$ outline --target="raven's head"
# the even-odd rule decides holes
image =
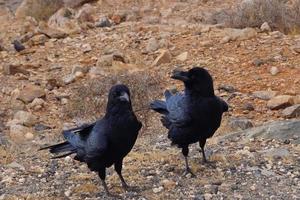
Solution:
[[[192,92],[193,94],[197,94],[201,96],[213,96],[214,94],[213,84],[213,80],[211,76],[207,70],[203,68],[199,67],[195,67],[187,71],[177,71],[179,70],[174,71],[172,76],[170,77],[174,79],[180,80],[185,83],[184,84],[186,89],[186,92]]]
[[[131,111],[131,104],[130,93],[129,88],[125,85],[121,84],[117,84],[117,85],[112,86],[109,92],[107,108],[107,111],[112,109],[115,107],[117,107],[123,109],[130,109]]]

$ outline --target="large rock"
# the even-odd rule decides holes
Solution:
[[[66,7],[73,7],[71,8],[77,7],[86,3],[92,2],[96,0],[63,0],[64,3]]]
[[[28,103],[32,102],[35,98],[40,98],[45,96],[45,91],[41,88],[35,85],[29,85],[31,84],[27,85],[20,91],[20,92],[17,98],[18,99],[24,102],[24,103]]]
[[[253,125],[251,121],[251,120],[244,118],[232,118],[229,120],[229,124],[231,128],[235,131],[236,130],[244,130],[250,128],[254,127],[253,126]]]
[[[17,9],[15,14],[17,18],[22,19],[26,18],[26,16],[31,16],[35,18],[37,20],[46,20],[64,5],[64,4],[63,0],[24,0],[20,6]]]
[[[256,30],[253,28],[235,29],[231,28],[227,28],[223,31],[225,31],[225,35],[221,41],[221,43],[226,43],[230,41],[236,41],[236,40],[240,41],[250,39],[256,36],[257,34]]]
[[[281,109],[291,106],[293,103],[293,97],[289,95],[279,95],[281,96],[277,96],[268,101],[267,106],[269,108],[273,110]]]
[[[300,117],[300,104],[297,104],[286,108],[282,111],[282,115],[287,118],[293,118]]]
[[[269,100],[274,97],[275,97],[277,93],[278,92],[269,90],[267,91],[257,91],[253,92],[253,94],[252,95],[257,98],[264,100]]]
[[[54,15],[52,15],[48,21],[48,26],[53,29],[55,29],[67,34],[78,33],[81,31],[81,28],[75,15],[75,11],[69,8],[61,8],[61,9],[57,11]]]
[[[25,111],[18,111],[14,116],[14,120],[16,120],[16,124],[17,123],[21,125],[24,125],[28,127],[33,126],[37,121],[37,117],[30,113]]]
[[[171,61],[171,55],[169,51],[167,50],[161,50],[161,51],[160,55],[156,58],[152,64],[152,66],[157,66],[161,64],[168,63],[172,62]]]
[[[26,141],[27,140],[25,136],[28,133],[30,133],[31,129],[22,125],[16,124],[10,126],[10,130],[9,134],[10,138],[13,142],[20,143],[22,143]]]
[[[219,138],[219,142],[224,142],[235,138],[239,138],[239,139],[242,143],[246,143],[247,142],[252,138],[257,138],[274,139],[282,141],[289,140],[292,142],[290,143],[295,143],[300,144],[300,120],[287,120],[283,121],[276,121],[269,123],[267,123],[261,126],[241,131],[230,133],[226,136],[222,136]]]

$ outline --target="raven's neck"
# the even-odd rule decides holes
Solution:
[[[120,105],[108,105],[106,111],[105,117],[108,119],[113,118],[126,116],[134,114],[133,113],[132,108],[130,104],[122,104]]]
[[[212,90],[205,91],[201,90],[198,90],[185,88],[184,93],[185,91],[185,95],[193,99],[195,98],[199,98],[206,97],[206,98],[213,97],[215,96],[213,88]]]

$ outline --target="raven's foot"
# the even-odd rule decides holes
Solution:
[[[191,176],[191,178],[195,178],[196,176],[189,167],[187,168],[186,169],[184,173],[184,174],[186,177],[189,173]]]

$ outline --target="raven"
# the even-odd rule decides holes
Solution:
[[[130,152],[134,145],[139,132],[143,124],[137,119],[132,109],[130,97],[130,92],[127,86],[119,84],[112,87],[109,92],[108,101],[106,109],[106,113],[104,117],[91,124],[84,125],[80,127],[64,131],[63,134],[66,141],[62,143],[42,148],[40,150],[50,149],[50,152],[56,154],[64,152],[64,154],[53,157],[54,158],[59,158],[67,156],[67,155],[76,154],[74,159],[86,163],[91,171],[97,172],[101,180],[106,193],[110,195],[105,179],[106,173],[106,168],[107,168],[113,165],[120,179],[124,190],[129,188],[122,175],[123,158]]]
[[[204,162],[207,162],[204,149],[205,144],[207,139],[213,136],[213,135],[220,125],[223,112],[229,111],[227,103],[214,94],[213,79],[206,69],[199,67],[195,67],[187,71],[174,71],[171,78],[180,80],[184,83],[185,89],[183,93],[177,93],[173,95],[170,91],[166,90],[164,94],[166,101],[156,100],[150,103],[150,108],[158,113],[162,114],[161,121],[164,126],[168,129],[168,137],[172,142],[172,144],[177,146],[182,149],[182,153],[185,157],[186,173],[193,174],[189,167],[187,158],[190,144],[198,142],[201,148]]]

